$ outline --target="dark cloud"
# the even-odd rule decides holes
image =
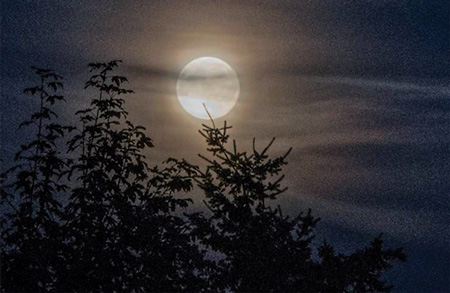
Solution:
[[[170,79],[175,80],[178,78],[179,72],[171,71],[162,68],[147,66],[145,66],[138,64],[129,65],[125,64],[124,67],[126,72],[130,73],[131,74],[139,76],[140,78],[151,79],[157,78],[158,79]]]

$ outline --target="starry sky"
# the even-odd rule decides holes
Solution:
[[[88,75],[86,63],[122,59],[121,73],[127,76],[135,93],[127,103],[130,119],[146,127],[156,146],[147,153],[150,162],[157,164],[169,157],[183,158],[198,163],[197,153],[205,153],[205,143],[197,132],[203,122],[185,112],[176,98],[176,80],[183,67],[197,57],[210,56],[223,59],[237,72],[241,89],[240,98],[233,111],[216,122],[226,121],[235,127],[231,133],[240,148],[250,149],[253,136],[261,147],[273,137],[278,137],[271,153],[277,155],[292,147],[285,183],[290,190],[279,200],[287,213],[293,213],[312,208],[314,214],[323,218],[317,229],[317,241],[325,238],[336,244],[341,252],[351,251],[383,232],[388,246],[404,246],[410,262],[397,266],[388,276],[399,291],[438,292],[449,291],[450,259],[449,227],[450,163],[450,5],[449,1],[415,0],[230,1],[22,1],[2,0],[0,4],[1,30],[0,54],[1,69],[1,156],[7,166],[19,143],[32,134],[15,129],[38,105],[22,94],[23,87],[33,85],[34,78],[29,66],[52,68],[65,77],[65,93],[67,102],[57,110],[67,123],[75,123],[75,111],[88,105],[91,96],[81,90]]]

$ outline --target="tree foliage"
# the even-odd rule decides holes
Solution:
[[[145,134],[145,128],[132,124],[124,107],[126,98],[134,92],[126,88],[127,78],[115,73],[121,61],[88,64],[91,75],[84,89],[94,93],[90,106],[77,112],[78,126],[63,126],[55,122],[54,104],[64,99],[59,93],[62,78],[51,70],[32,68],[41,80],[38,85],[24,90],[38,99],[39,110],[20,126],[34,127],[35,137],[21,147],[15,158],[16,165],[1,174],[0,188],[2,219],[1,292],[32,291],[81,291],[178,292],[182,291],[333,292],[391,291],[392,287],[383,280],[383,273],[392,267],[393,262],[407,260],[402,249],[384,249],[381,237],[376,238],[370,245],[349,255],[338,254],[327,241],[318,247],[313,246],[314,229],[319,220],[309,211],[293,217],[283,214],[276,200],[284,191],[282,170],[290,150],[278,157],[268,156],[273,140],[260,151],[254,141],[251,153],[239,151],[235,141],[229,146],[229,126],[217,127],[204,125],[200,133],[206,141],[208,155],[199,155],[205,162],[204,166],[195,165],[183,160],[169,159],[160,166],[150,164],[143,151],[153,147],[153,141]],[[203,191],[205,211],[192,213],[187,208],[194,202],[188,195],[194,188]]]
[[[55,102],[65,100],[58,92],[63,86],[62,78],[51,70],[36,68],[32,68],[39,77],[40,83],[23,91],[38,100],[38,110],[31,115],[30,119],[20,124],[19,128],[24,126],[33,127],[36,136],[29,142],[21,145],[14,159],[17,164],[5,172],[1,176],[5,182],[8,176],[14,178],[2,190],[2,211],[11,210],[4,214],[5,219],[2,225],[2,286],[7,289],[15,289],[12,291],[40,291],[52,289],[61,253],[61,230],[62,203],[58,199],[58,194],[66,191],[67,187],[61,180],[68,162],[62,156],[58,149],[59,141],[73,128],[60,125],[54,121],[57,115],[52,109]]]

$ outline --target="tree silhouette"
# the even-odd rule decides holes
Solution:
[[[69,141],[69,152],[79,155],[68,174],[70,180],[73,176],[80,185],[73,188],[65,212],[65,242],[69,251],[65,276],[58,284],[58,288],[65,290],[75,289],[80,291],[93,290],[111,291],[122,286],[116,276],[125,276],[123,264],[124,259],[133,257],[132,253],[120,244],[127,244],[117,240],[125,237],[121,233],[132,232],[126,226],[129,222],[121,218],[132,212],[133,204],[136,199],[136,193],[143,189],[139,184],[146,176],[144,169],[146,165],[139,153],[140,149],[152,145],[150,139],[128,122],[126,127],[122,127],[121,121],[127,114],[123,107],[124,100],[122,96],[133,92],[120,87],[126,78],[109,74],[118,65],[118,61],[89,64],[90,71],[94,73],[86,83],[85,88],[94,88],[98,93],[98,97],[92,100],[91,107],[77,112],[83,128]],[[133,168],[127,169],[133,173],[125,174],[124,169],[125,164],[133,164]],[[139,149],[135,146],[139,141]],[[126,153],[132,149],[132,154]]]
[[[227,148],[228,137],[227,130],[232,127],[225,125],[221,128],[216,127],[213,121],[213,128],[206,125],[200,133],[206,140],[211,157],[199,156],[206,161],[207,165],[203,170],[197,166],[185,163],[185,168],[205,194],[206,198],[205,204],[212,213],[212,217],[205,217],[202,213],[193,215],[192,222],[196,227],[195,232],[200,242],[219,255],[216,269],[210,278],[211,288],[218,288],[222,291],[245,292],[295,292],[388,291],[392,288],[382,280],[382,273],[391,267],[391,261],[397,260],[406,261],[405,256],[401,249],[391,250],[383,250],[381,237],[376,238],[369,247],[348,256],[336,255],[332,246],[326,243],[318,248],[319,260],[313,260],[312,252],[313,229],[319,220],[313,217],[310,210],[306,214],[301,213],[295,217],[284,216],[280,207],[269,204],[287,189],[280,186],[285,175],[279,175],[291,148],[282,156],[271,159],[267,153],[275,138],[261,151],[257,151],[254,139],[252,154],[238,151],[235,140],[231,150]]]
[[[82,292],[104,291],[157,292],[245,291],[270,292],[338,292],[389,291],[393,288],[383,280],[383,273],[392,267],[393,261],[407,259],[401,249],[384,249],[381,237],[375,238],[370,245],[349,255],[337,254],[333,246],[325,242],[316,249],[312,243],[314,228],[318,221],[309,211],[293,217],[284,215],[276,200],[284,191],[282,169],[289,153],[274,158],[268,155],[273,140],[259,152],[254,141],[252,153],[238,151],[236,141],[229,147],[228,126],[218,127],[204,125],[200,133],[206,139],[208,155],[201,155],[207,166],[201,167],[182,160],[170,158],[160,166],[152,166],[143,154],[144,149],[153,147],[153,142],[145,133],[145,128],[132,124],[124,107],[126,98],[134,92],[122,86],[129,81],[115,72],[121,61],[88,64],[91,74],[84,89],[97,93],[89,107],[78,111],[79,125],[69,127],[56,124],[51,106],[64,98],[56,93],[62,86],[61,78],[52,71],[34,68],[40,79],[40,85],[24,90],[39,98],[39,111],[21,125],[34,126],[36,133],[35,139],[22,146],[16,157],[16,165],[0,175],[0,189],[2,217],[1,292],[33,291]],[[204,192],[207,211],[191,213],[185,210],[193,201],[188,195],[195,185]],[[75,133],[66,140],[67,132]]]
[[[5,214],[2,232],[2,287],[6,291],[43,291],[52,289],[51,285],[56,277],[55,272],[59,262],[59,256],[61,252],[61,204],[57,198],[57,194],[65,191],[67,187],[61,180],[67,162],[61,158],[60,153],[57,148],[58,141],[73,128],[62,126],[52,120],[58,115],[51,109],[55,102],[64,101],[63,96],[57,94],[59,89],[63,87],[61,82],[62,78],[51,70],[32,68],[39,77],[40,83],[34,87],[26,88],[24,92],[38,98],[39,106],[38,111],[32,114],[30,119],[20,124],[19,128],[23,126],[29,126],[34,128],[36,132],[34,139],[21,146],[15,157],[16,165],[2,174],[2,178],[14,177],[13,181],[2,190],[2,205],[8,204],[8,207],[2,206],[2,210],[13,210]],[[9,187],[13,193],[5,191]]]
[[[188,224],[173,214],[177,208],[187,206],[190,200],[186,199],[177,199],[172,196],[174,192],[191,189],[191,182],[183,179],[173,167],[149,167],[141,150],[153,146],[151,139],[146,136],[144,127],[134,125],[126,119],[128,113],[122,108],[125,101],[122,97],[133,92],[121,86],[127,79],[112,72],[121,61],[112,61],[108,63],[93,63],[89,65],[93,74],[86,84],[86,88],[95,88],[98,92],[98,97],[92,101],[91,107],[78,112],[82,126],[81,131],[69,141],[69,151],[77,152],[80,156],[69,172],[69,177],[76,176],[76,181],[81,183],[79,187],[74,188],[65,212],[67,226],[66,243],[72,259],[67,262],[67,278],[61,281],[58,287],[63,290],[96,291],[112,291],[116,290],[137,291],[159,290],[157,291],[180,290],[193,285],[191,273],[195,270],[188,258],[194,256],[197,251],[196,247],[189,244],[189,236],[182,232]]]

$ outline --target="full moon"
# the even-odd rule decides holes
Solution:
[[[239,97],[240,87],[238,78],[234,70],[225,62],[220,59],[211,57],[204,57],[193,60],[184,67],[179,76],[177,82],[177,91],[178,99],[184,109],[191,115],[201,119],[209,119],[209,118],[204,106],[205,105],[212,118],[218,118],[223,116],[230,112],[237,102]]]

